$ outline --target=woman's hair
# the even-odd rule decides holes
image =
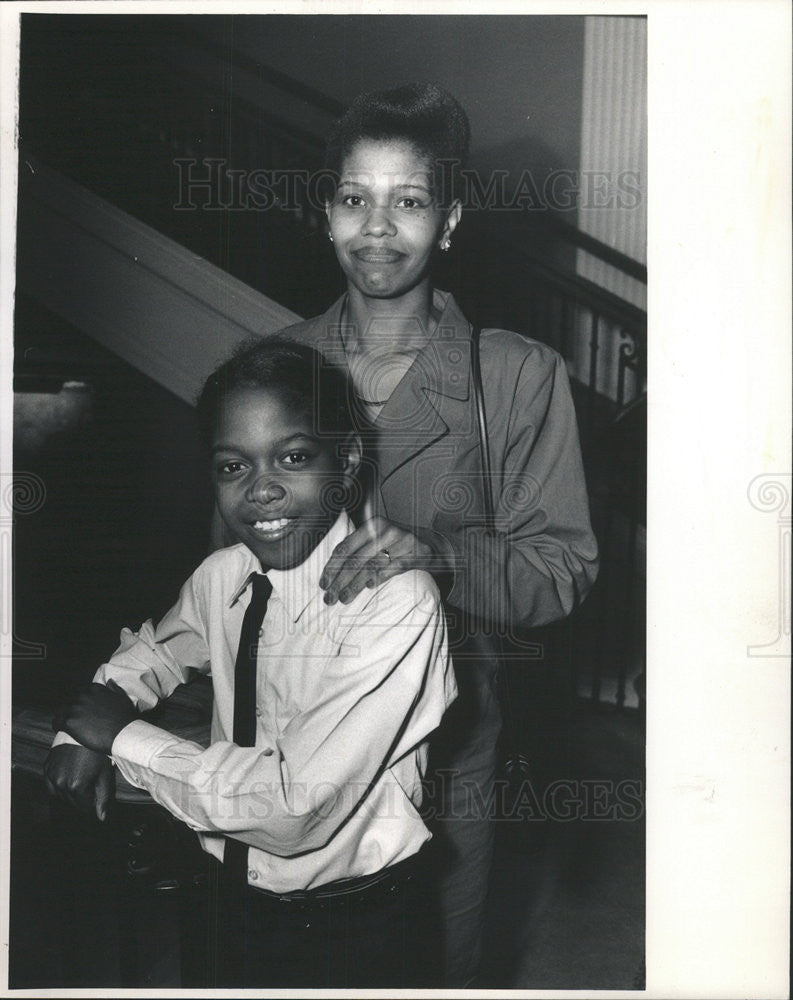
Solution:
[[[317,435],[341,439],[356,428],[351,408],[352,396],[348,377],[345,372],[330,363],[317,351],[312,348],[281,336],[270,336],[256,341],[247,341],[238,347],[230,357],[208,377],[197,400],[197,410],[202,439],[210,448],[223,401],[234,391],[240,389],[264,389],[277,391],[286,405],[300,415],[308,415]]]
[[[345,158],[360,140],[367,139],[380,141],[401,140],[409,142],[422,155],[426,156],[433,166],[436,196],[442,204],[451,201],[455,194],[448,178],[454,179],[467,164],[470,140],[470,127],[466,112],[454,97],[435,83],[407,85],[384,91],[359,95],[332,128],[327,142],[325,164],[328,171],[340,175]]]

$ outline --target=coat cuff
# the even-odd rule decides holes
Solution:
[[[431,548],[434,554],[443,560],[443,568],[430,570],[444,601],[455,588],[457,581],[457,556],[454,546],[446,535],[438,530],[421,527],[413,530],[417,537]]]

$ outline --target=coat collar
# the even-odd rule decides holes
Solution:
[[[453,398],[463,400],[468,399],[469,385],[471,328],[450,292],[434,289],[433,304],[440,317],[433,335],[415,359],[407,374],[418,387]],[[347,298],[346,292],[325,313],[313,320],[305,331],[308,340],[330,360],[346,368],[346,358],[341,338],[341,320]]]
[[[444,418],[446,400],[466,401],[469,393],[470,351],[470,328],[450,294],[436,290],[434,294],[434,305],[441,313],[433,335],[416,357],[376,419],[374,426],[383,443],[378,447],[378,463],[381,485],[387,487],[387,481],[399,468],[448,434],[449,426]]]
[[[378,469],[381,483],[412,458],[448,433],[448,425],[442,415],[445,408],[444,399],[462,401],[468,400],[471,363],[471,327],[450,293],[435,289],[433,293],[433,303],[440,316],[433,335],[417,356],[374,422],[374,427],[378,440]],[[343,367],[347,367],[341,335],[341,320],[346,299],[345,294],[324,314],[303,328],[303,335],[332,362]]]

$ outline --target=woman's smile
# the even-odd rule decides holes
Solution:
[[[382,247],[368,245],[356,250],[350,252],[359,260],[365,263],[395,263],[403,259],[406,255],[396,250]]]

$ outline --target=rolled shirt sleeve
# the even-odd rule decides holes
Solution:
[[[188,679],[193,669],[206,673],[209,669],[209,654],[199,600],[195,573],[183,586],[176,604],[169,610],[155,629],[151,620],[146,621],[136,632],[126,627],[121,630],[119,645],[108,662],[100,666],[93,678],[94,682],[104,684],[110,679],[119,686],[141,712],[150,710]],[[65,732],[58,732],[53,742],[53,748],[63,744],[80,745]]]

